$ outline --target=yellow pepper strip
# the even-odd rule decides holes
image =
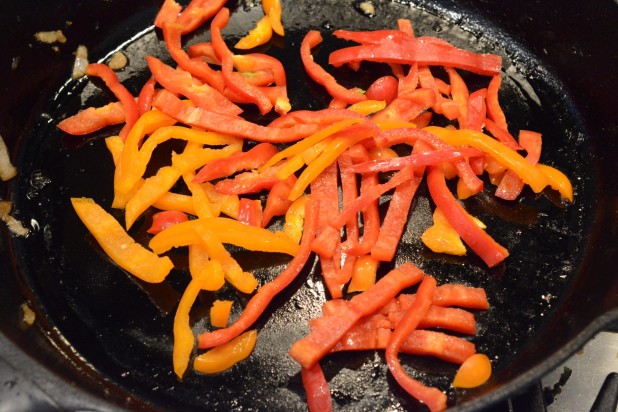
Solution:
[[[263,0],[262,3],[263,11],[268,17],[271,23],[272,29],[274,32],[281,36],[284,36],[284,30],[283,26],[281,22],[282,9],[281,0]]]
[[[146,249],[132,239],[113,216],[108,213],[91,199],[83,198],[72,198],[71,202],[79,217],[109,257],[118,265],[133,275],[146,282],[157,283],[162,282],[173,267],[171,260],[167,257],[160,257]]]
[[[308,149],[317,143],[336,133],[353,125],[358,124],[364,121],[363,119],[348,119],[337,122],[294,144],[277,153],[268,161],[258,169],[258,172],[262,172],[269,167],[274,165],[283,159],[291,157],[301,153]]]
[[[281,180],[284,180],[297,171],[317,158],[328,146],[334,138],[331,136],[317,143],[300,153],[293,156],[287,160],[277,173],[277,177]]]
[[[174,247],[186,246],[201,241],[195,231],[201,225],[207,227],[220,242],[237,246],[252,251],[283,253],[293,256],[298,252],[298,245],[281,232],[275,233],[260,227],[245,225],[233,219],[222,217],[215,217],[211,218],[202,218],[180,223],[169,227],[156,235],[149,241],[149,247],[156,253],[163,253]]]
[[[296,156],[301,156],[305,164],[308,164],[315,160],[328,146],[334,138],[331,136],[317,143]]]
[[[124,146],[124,142],[120,136],[116,135],[105,138],[105,143],[108,150],[112,156],[113,161],[116,166],[122,152]]]
[[[291,175],[305,166],[305,162],[301,155],[296,155],[285,161],[281,168],[277,172],[277,177],[281,180],[285,180]]]
[[[128,230],[139,216],[147,209],[155,203],[157,199],[170,190],[180,177],[180,173],[172,167],[168,166],[158,170],[156,175],[146,179],[141,187],[137,191],[133,197],[126,203],[125,210],[125,225]]]
[[[358,258],[355,263],[352,278],[348,287],[348,293],[357,292],[361,292],[365,291],[375,284],[377,270],[380,262],[369,255],[363,255]]]
[[[222,265],[225,278],[229,283],[242,293],[252,293],[258,285],[258,283],[254,276],[249,272],[244,272],[240,266],[225,248],[221,242],[209,228],[207,224],[202,224],[194,225],[194,230],[199,236],[206,251],[211,258],[219,261]]]
[[[542,164],[537,164],[535,167],[543,173],[548,180],[550,187],[559,192],[563,198],[567,199],[569,202],[573,202],[573,188],[571,183],[567,176],[560,171],[550,166]]]
[[[217,191],[212,183],[206,182],[201,184],[201,185],[207,196],[211,204],[212,209],[215,214],[218,215],[222,213],[234,219],[238,219],[239,203],[239,199],[238,195],[232,194],[224,194]]]
[[[206,193],[201,185],[197,183],[193,183],[196,174],[192,171],[183,172],[183,180],[192,194],[192,198],[195,210],[198,217],[213,217],[215,214]],[[188,141],[183,154],[190,155],[192,152],[201,150],[203,144],[191,141]]]
[[[226,327],[227,325],[233,303],[233,301],[227,300],[215,300],[211,308],[210,313],[210,320],[213,327],[222,328]]]
[[[385,121],[380,121],[376,122],[377,126],[383,131],[402,128],[416,128],[416,124],[409,122],[405,122],[389,120],[383,120]]]
[[[300,197],[293,202],[286,212],[285,216],[284,231],[285,234],[296,243],[299,244],[303,233],[305,213],[305,206],[308,196],[305,195]]]
[[[305,190],[314,179],[316,178],[346,150],[355,144],[367,138],[367,136],[362,134],[355,136],[345,136],[334,139],[317,159],[310,163],[297,180],[291,190],[288,199],[293,201],[300,197]]]
[[[346,109],[353,111],[362,115],[367,116],[382,110],[386,107],[386,101],[370,100],[366,100],[353,104]]]
[[[184,291],[181,298],[176,311],[173,324],[173,334],[174,338],[173,351],[173,369],[178,378],[182,379],[189,363],[191,353],[195,344],[195,339],[190,324],[190,318],[189,313],[201,289],[201,281],[197,278],[193,278]]]
[[[138,148],[145,135],[153,133],[159,128],[173,125],[176,121],[160,111],[150,111],[143,114],[137,121],[127,136],[123,148],[122,152],[116,166],[114,178],[114,200],[112,206],[114,208],[124,208],[136,183],[142,176],[133,176],[129,174],[132,169],[132,165],[136,162],[138,155]]]
[[[204,246],[200,243],[196,243],[189,245],[189,270],[192,277],[202,279],[201,287],[203,290],[214,291],[219,290],[224,284],[225,280],[222,266],[219,261],[210,259]]]
[[[428,248],[437,253],[444,253],[458,256],[462,256],[466,255],[466,249],[458,233],[452,227],[440,209],[436,208],[433,215],[433,225],[426,230],[421,236],[421,240]],[[475,224],[481,228],[486,230],[486,226],[478,219],[473,217]]]
[[[193,171],[215,160],[228,157],[232,154],[242,150],[242,144],[235,144],[233,145],[229,145],[219,149],[203,148],[185,153],[185,152],[178,154],[176,153],[172,153],[172,165],[182,173]]]
[[[271,22],[268,16],[264,16],[258,21],[256,25],[247,35],[242,38],[235,44],[235,48],[244,50],[251,49],[264,44],[268,42],[272,37],[273,30],[272,29]]]
[[[448,130],[444,128],[434,126],[430,126],[423,129],[426,131],[435,135],[442,140],[454,146],[465,145],[477,148],[488,154],[506,167],[515,171],[519,177],[533,189],[537,193],[541,192],[549,183],[544,173],[543,173],[518,153],[504,145],[498,141],[482,133],[470,130]]]
[[[161,210],[176,211],[180,211],[196,216],[197,214],[194,207],[193,200],[192,196],[169,192],[167,192],[158,198],[153,205],[156,208]]]
[[[237,363],[247,358],[252,352],[255,346],[257,338],[257,330],[252,330],[244,333],[224,344],[208,351],[200,355],[195,358],[193,366],[196,371],[207,374],[211,374],[221,372],[227,370]]]

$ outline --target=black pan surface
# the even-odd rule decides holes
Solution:
[[[101,407],[111,404],[132,409],[193,410],[304,410],[306,406],[298,367],[286,354],[292,342],[308,333],[308,320],[319,315],[325,293],[314,261],[256,324],[261,333],[253,356],[230,371],[210,377],[191,373],[180,383],[171,371],[172,323],[175,307],[189,276],[182,270],[174,271],[163,285],[149,285],[133,279],[109,261],[72,211],[69,197],[89,196],[109,209],[112,198],[113,165],[103,141],[109,130],[81,138],[66,136],[55,128],[57,121],[78,111],[82,106],[106,104],[111,97],[95,80],[69,80],[73,52],[78,43],[88,45],[91,61],[104,60],[115,50],[124,50],[131,63],[118,75],[134,94],[148,77],[144,56],[150,53],[170,62],[159,33],[150,26],[160,5],[158,1],[132,2],[116,0],[99,2],[36,4],[50,12],[46,20],[15,1],[3,15],[19,16],[14,46],[10,47],[12,65],[1,85],[11,95],[0,130],[11,148],[21,175],[2,188],[4,197],[13,200],[17,217],[33,229],[29,238],[13,238],[3,231],[1,275],[7,284],[0,300],[4,316],[2,331],[15,344],[56,373],[101,399]],[[591,32],[606,33],[618,43],[611,16],[618,18],[617,6],[608,0],[599,9],[574,2],[580,12],[563,12],[551,7],[564,2],[526,2],[522,5],[465,1],[374,2],[377,13],[372,17],[361,14],[356,1],[284,1],[286,38],[275,38],[260,50],[283,60],[288,76],[288,88],[294,109],[319,109],[328,103],[326,94],[305,76],[297,52],[306,30],[321,29],[326,42],[317,50],[316,60],[325,66],[329,52],[345,44],[329,35],[336,28],[363,30],[396,27],[396,18],[410,18],[418,35],[434,35],[477,52],[493,52],[504,56],[503,101],[512,130],[532,129],[544,133],[543,161],[564,171],[575,185],[575,202],[566,206],[551,189],[538,196],[528,190],[515,204],[495,200],[489,191],[465,204],[467,208],[489,226],[489,232],[512,253],[505,264],[488,271],[478,257],[448,258],[427,252],[418,236],[430,224],[431,208],[426,189],[422,187],[395,263],[411,261],[442,282],[459,282],[486,288],[492,309],[477,314],[480,329],[474,340],[479,351],[490,354],[496,371],[488,384],[474,391],[456,391],[449,387],[456,366],[419,357],[403,357],[413,376],[448,392],[450,405],[466,409],[482,408],[519,389],[568,356],[611,319],[617,319],[618,285],[616,278],[616,184],[608,177],[616,171],[617,137],[615,98],[606,89],[616,77],[606,65],[618,63],[618,52],[601,46]],[[330,356],[322,363],[337,410],[420,410],[420,405],[400,390],[388,374],[382,354],[370,352]],[[288,260],[285,256],[235,252],[242,265],[265,281],[275,277]],[[231,2],[232,18],[223,35],[231,45],[260,17],[260,5]],[[70,40],[56,51],[31,39],[33,31],[63,28]],[[370,65],[356,75],[342,69],[332,71],[337,77],[366,87],[381,69]],[[207,311],[214,297],[204,294],[192,312],[195,332],[208,326]],[[18,306],[27,300],[37,313],[35,326],[23,331],[17,326]],[[130,234],[147,243],[148,215],[138,221]],[[206,27],[187,38],[187,44],[210,38]],[[243,304],[248,298],[228,289],[222,295]],[[170,255],[180,267],[186,262],[182,250]],[[482,88],[484,80],[469,75],[469,83]],[[253,121],[269,121],[248,110]],[[2,33],[16,23],[7,21]]]

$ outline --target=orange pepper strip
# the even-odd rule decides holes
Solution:
[[[224,194],[217,191],[212,183],[206,182],[201,184],[201,185],[209,199],[214,212],[218,214],[222,213],[234,219],[237,219],[239,208],[239,197],[235,194]]]
[[[123,209],[130,197],[131,192],[142,175],[136,177],[129,174],[138,156],[138,148],[145,135],[153,133],[159,128],[173,125],[176,121],[160,111],[149,111],[142,115],[131,129],[125,140],[122,152],[116,166],[114,177],[114,199],[112,207]]]
[[[128,230],[139,216],[146,210],[155,203],[157,199],[170,190],[180,177],[181,175],[177,170],[172,167],[168,166],[159,169],[155,175],[145,180],[143,185],[138,189],[134,196],[127,201],[125,208],[125,225]]]
[[[174,266],[168,257],[159,257],[134,241],[113,217],[91,199],[83,198],[72,198],[71,203],[80,218],[110,258],[117,264],[130,273],[146,282],[157,283],[162,282]]]
[[[377,270],[380,262],[369,255],[362,255],[356,260],[351,281],[348,287],[348,293],[365,291],[375,284]]]
[[[121,154],[124,146],[124,142],[120,136],[116,135],[114,136],[110,136],[105,139],[105,143],[108,150],[112,156],[113,161],[115,166],[116,165]]]
[[[315,144],[301,153],[295,155],[287,160],[279,170],[277,173],[277,177],[282,180],[286,179],[306,165],[315,160],[328,146],[334,138],[331,136]]]
[[[193,182],[196,174],[192,171],[183,173],[183,179],[192,195],[192,199],[196,213],[198,217],[213,217],[219,214],[214,212],[207,195],[202,186]],[[201,150],[203,144],[189,141],[187,144],[183,153],[188,155],[192,152]]]
[[[258,169],[258,172],[262,172],[282,160],[302,153],[321,141],[334,134],[355,124],[361,123],[364,119],[347,119],[335,123],[305,138],[277,153],[268,161]]]
[[[550,166],[542,164],[536,164],[536,169],[542,172],[549,182],[550,187],[551,187],[559,192],[563,198],[567,199],[568,201],[573,202],[573,188],[571,183],[567,176],[560,171]]]
[[[548,184],[548,179],[543,172],[538,169],[517,152],[511,149],[494,139],[482,133],[469,130],[450,130],[443,128],[434,126],[430,126],[422,129],[433,134],[445,142],[454,146],[463,145],[468,145],[477,148],[490,155],[501,164],[510,169],[513,169],[522,179],[526,183],[537,193],[541,192]]]
[[[294,201],[285,214],[284,233],[296,243],[300,243],[302,235],[305,216],[305,207],[308,197],[306,195],[300,197]]]
[[[282,23],[281,24],[282,6],[280,0],[263,0],[262,5],[264,12],[268,17],[270,21],[273,31],[280,36],[284,36],[284,29]]]
[[[175,153],[172,154],[172,166],[182,173],[191,172],[215,160],[228,157],[232,154],[242,150],[242,144],[234,144],[232,145],[228,145],[219,149],[206,148],[202,148],[179,154]]]
[[[256,25],[247,35],[242,38],[235,44],[235,48],[244,50],[251,49],[264,44],[268,42],[272,37],[272,29],[271,22],[268,16],[264,16],[258,21]]]
[[[477,387],[485,383],[490,378],[492,371],[491,361],[489,359],[486,354],[477,353],[466,359],[457,372],[453,382],[451,386],[458,388],[472,388]]]
[[[366,100],[351,105],[346,109],[356,112],[365,116],[378,112],[382,110],[386,107],[386,102],[378,100]]]
[[[171,210],[179,211],[187,213],[195,216],[197,214],[194,207],[193,200],[191,196],[175,193],[167,192],[157,199],[153,205],[157,209],[170,211]]]
[[[201,242],[209,256],[220,262],[223,268],[225,279],[242,293],[252,293],[258,285],[258,283],[254,276],[249,272],[244,272],[237,262],[225,248],[221,242],[209,228],[207,224],[198,224],[194,226],[194,230],[200,238]]]
[[[302,194],[312,181],[316,178],[346,150],[355,144],[372,136],[375,132],[372,128],[358,130],[358,132],[350,135],[341,136],[334,139],[317,159],[310,163],[300,176],[290,192],[289,200],[295,200],[302,195]]]
[[[466,255],[466,249],[459,235],[450,224],[440,209],[436,208],[433,215],[433,225],[426,230],[421,236],[422,242],[435,253],[443,253],[460,256]],[[473,217],[474,222],[481,228],[485,230],[486,226],[481,221]]]
[[[233,303],[233,301],[227,300],[215,300],[211,308],[210,313],[210,318],[212,326],[219,328],[223,328],[227,326],[227,324]]]
[[[222,264],[219,261],[209,258],[205,248],[201,243],[196,243],[189,246],[189,270],[193,278],[203,278],[201,287],[203,290],[214,291],[218,290],[224,285],[225,281]]]
[[[265,228],[245,225],[233,219],[222,217],[214,217],[212,218],[201,218],[177,224],[169,227],[153,237],[150,241],[149,246],[156,253],[163,253],[174,247],[186,246],[198,242],[199,238],[193,231],[200,226],[206,226],[220,242],[237,246],[252,251],[283,253],[293,256],[298,252],[298,245],[282,232],[274,233]]]
[[[224,344],[200,355],[194,361],[194,369],[199,372],[209,374],[221,372],[227,370],[237,363],[247,358],[251,353],[255,346],[257,338],[257,331],[253,330],[244,333]]]

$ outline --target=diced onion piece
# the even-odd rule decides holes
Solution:
[[[1,135],[0,138],[0,179],[6,181],[16,176],[17,172],[16,168],[11,163],[7,147]]]
[[[48,44],[52,44],[57,42],[60,43],[66,43],[67,39],[61,30],[55,30],[51,31],[43,31],[35,33],[35,37],[37,41]]]
[[[34,322],[36,318],[36,316],[34,312],[29,306],[26,302],[21,305],[22,315],[22,321],[29,326],[33,325]]]
[[[29,230],[23,226],[20,222],[13,217],[9,215],[13,204],[9,201],[0,201],[0,219],[6,223],[8,228],[13,234],[17,236],[21,236],[25,237],[29,234]]]
[[[125,54],[121,51],[116,51],[111,57],[109,61],[108,66],[113,70],[120,70],[124,68],[128,63],[128,60]]]
[[[72,74],[72,79],[76,80],[86,75],[86,68],[88,65],[88,49],[83,45],[79,45],[75,53],[76,58],[74,62]]]

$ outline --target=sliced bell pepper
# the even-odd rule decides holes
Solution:
[[[427,181],[430,193],[433,200],[437,207],[441,209],[450,225],[454,228],[461,237],[489,267],[495,266],[504,260],[509,254],[507,250],[499,244],[476,224],[473,219],[457,201],[447,187],[443,172],[438,168],[434,166],[430,166],[427,176]]]
[[[437,287],[434,296],[432,303],[433,305],[444,306],[456,306],[464,308],[485,310],[489,308],[489,305],[486,293],[484,289],[471,287],[461,284],[445,284]]]
[[[217,373],[227,370],[239,362],[247,358],[252,352],[255,346],[257,338],[257,331],[253,330],[244,333],[226,343],[200,355],[195,358],[193,366],[196,371],[207,374]]]
[[[90,107],[80,111],[76,114],[65,119],[58,123],[57,127],[65,133],[73,135],[83,135],[92,133],[107,126],[119,124],[125,122],[125,111],[121,102],[113,102],[104,106],[96,108]]]
[[[100,63],[91,63],[86,68],[86,74],[89,76],[93,76],[101,78],[112,92],[122,104],[125,114],[125,125],[121,131],[119,136],[125,138],[137,120],[139,116],[137,105],[134,97],[119,81],[117,75],[107,65]]]
[[[495,193],[496,197],[506,200],[515,200],[519,195],[524,187],[524,183],[520,177],[513,170],[507,170],[501,180]],[[542,137],[540,133],[533,132],[531,131],[521,130],[519,136],[519,144],[527,153],[525,159],[533,165],[536,165],[540,159],[542,146]]]
[[[192,59],[197,58],[202,58],[207,63],[220,66],[221,62],[218,57],[217,57],[211,42],[202,42],[193,44],[188,47],[187,53]]]
[[[277,143],[290,142],[299,140],[314,133],[319,129],[319,125],[311,124],[300,124],[287,128],[280,128],[261,126],[240,118],[223,115],[198,108],[190,108],[183,104],[179,98],[162,89],[153,100],[153,106],[165,113],[187,125],[199,127],[208,130],[215,131],[234,136],[247,138],[255,141]]]
[[[281,21],[282,9],[281,0],[263,0],[262,5],[264,13],[268,16],[272,27],[272,30],[280,36],[284,36],[284,28]]]
[[[174,339],[173,348],[173,368],[176,375],[181,380],[189,363],[191,353],[195,344],[195,339],[190,324],[190,318],[189,313],[201,289],[201,279],[196,277],[192,279],[183,292],[174,317],[173,328],[173,335]]]
[[[283,272],[278,275],[275,279],[259,288],[257,292],[249,301],[238,319],[231,325],[226,328],[210,332],[205,332],[198,336],[198,347],[204,349],[218,346],[227,342],[238,336],[254,324],[276,295],[288,286],[298,275],[307,262],[311,252],[311,244],[315,236],[316,232],[319,211],[312,199],[306,202],[305,216],[306,216],[303,235],[299,250]]]
[[[239,202],[238,221],[243,224],[251,226],[261,227],[262,217],[262,205],[260,199],[255,199],[241,198]]]
[[[285,179],[274,184],[269,193],[266,202],[262,215],[261,226],[265,228],[273,217],[285,215],[292,203],[288,198],[291,189],[296,181],[296,175],[292,175]],[[301,240],[299,236],[297,240]]]
[[[157,209],[165,211],[178,211],[186,213],[195,216],[196,212],[194,206],[192,197],[188,195],[180,194],[171,192],[167,192],[157,199],[153,205]]]
[[[219,149],[215,149],[207,147],[198,148],[188,151],[186,150],[181,153],[172,153],[172,166],[182,173],[192,172],[200,168],[209,163],[217,160],[226,158],[242,150],[242,143],[234,143],[225,146]]]
[[[458,104],[459,110],[458,121],[459,129],[468,129],[468,111],[469,91],[467,85],[456,70],[451,67],[445,67],[448,74],[451,87],[451,95],[454,102]]]
[[[287,210],[285,214],[284,233],[296,243],[300,243],[303,232],[303,227],[305,216],[305,205],[309,197],[305,194],[294,201]]]
[[[370,100],[385,101],[387,104],[394,100],[397,96],[399,83],[395,77],[391,76],[382,76],[374,81],[367,90],[365,94],[366,98]]]
[[[266,43],[271,39],[273,31],[270,18],[268,16],[264,16],[257,22],[255,27],[250,30],[248,34],[239,40],[234,46],[235,48],[243,50],[250,49],[257,47]]]
[[[369,255],[364,255],[357,258],[355,263],[351,280],[348,286],[348,293],[365,291],[370,287],[375,284],[377,271],[380,262]]]
[[[223,328],[227,326],[228,321],[233,303],[233,301],[227,300],[215,300],[210,310],[210,320],[212,327]]]
[[[281,180],[277,175],[282,165],[280,164],[268,168],[262,172],[255,171],[255,170],[238,174],[233,177],[217,182],[214,187],[219,192],[225,194],[237,194],[237,195],[258,193],[263,190],[270,190],[275,184]]]
[[[486,100],[487,108],[487,114],[490,119],[499,127],[504,130],[508,130],[508,126],[505,115],[499,103],[498,95],[501,84],[501,75],[496,73],[492,78],[488,86],[487,91],[487,96]]]
[[[151,227],[146,231],[152,234],[156,234],[160,232],[173,225],[184,222],[188,221],[187,214],[176,210],[172,210],[168,211],[159,212],[153,215],[152,219],[152,223]]]
[[[301,368],[301,376],[307,399],[308,408],[310,412],[328,412],[332,411],[332,401],[330,391],[326,379],[319,363],[317,363],[309,369]]]
[[[154,21],[155,27],[162,28],[164,22],[175,22],[177,19],[182,9],[182,5],[178,4],[175,0],[165,0],[162,5]]]
[[[329,94],[335,98],[350,104],[356,103],[365,100],[366,96],[357,89],[348,89],[337,83],[336,79],[318,64],[314,60],[310,50],[322,42],[322,37],[319,31],[314,30],[310,30],[305,36],[301,44],[300,50],[302,62],[309,77],[317,83],[325,87]]]
[[[423,65],[418,67],[418,80],[421,87],[430,89],[434,92],[436,99],[432,108],[436,113],[444,115],[447,119],[452,120],[456,119],[459,115],[459,106],[457,103],[450,99],[445,98],[440,91],[437,80],[431,72],[429,67]],[[450,93],[450,87],[449,89],[449,95]]]
[[[368,116],[375,113],[385,109],[386,105],[386,101],[372,100],[366,100],[359,102],[349,106],[347,109],[355,112],[365,116]]]
[[[180,14],[176,20],[177,23],[182,26],[182,34],[186,34],[192,32],[215,15],[223,6],[225,4],[225,0],[191,0],[185,10]]]
[[[206,165],[198,172],[194,181],[198,183],[229,176],[237,172],[259,168],[269,159],[278,152],[277,148],[273,145],[269,143],[261,143],[247,151],[235,153],[224,159],[216,160]]]
[[[216,291],[222,288],[225,282],[224,272],[222,264],[219,261],[209,258],[206,248],[200,243],[190,244],[188,257],[189,263],[189,270],[192,278],[201,279],[201,289],[211,291]]]
[[[535,167],[539,171],[544,174],[549,183],[550,187],[556,190],[560,193],[562,197],[570,202],[573,202],[573,188],[571,183],[567,176],[563,173],[557,169],[547,165],[538,163]]]
[[[414,304],[406,311],[405,320],[401,322],[395,328],[387,345],[385,354],[389,370],[395,379],[409,394],[427,405],[432,412],[442,411],[446,409],[447,396],[437,388],[427,387],[407,374],[400,362],[398,358],[398,353],[403,343],[407,338],[417,327],[421,320],[427,312],[431,303],[436,285],[435,279],[429,276],[425,276],[418,290]]]
[[[486,118],[486,101],[487,89],[480,89],[470,94],[467,104],[467,129],[473,130],[481,132],[484,126],[484,122]]]
[[[206,193],[216,214],[222,213],[234,219],[238,219],[239,199],[238,195],[223,194],[217,191],[212,183],[203,183],[201,185]]]
[[[518,143],[512,135],[505,129],[503,129],[487,117],[484,122],[485,128],[491,135],[504,144],[508,147],[514,150],[520,150],[521,148]]]
[[[182,176],[185,183],[191,194],[192,199],[197,217],[204,218],[216,217],[221,212],[214,207],[213,207],[203,186],[192,181],[195,177],[195,174],[191,172],[185,172]],[[183,153],[189,152],[193,150],[199,150],[199,147],[192,148],[193,144],[189,141]]]
[[[151,110],[152,101],[154,97],[156,81],[156,79],[151,77],[142,87],[139,94],[137,104],[139,117],[140,116]]]
[[[91,199],[83,198],[72,198],[71,203],[80,218],[109,257],[118,265],[133,275],[146,282],[153,283],[158,283],[164,280],[173,267],[171,260],[167,257],[160,257],[146,249],[132,239],[113,217]]]

